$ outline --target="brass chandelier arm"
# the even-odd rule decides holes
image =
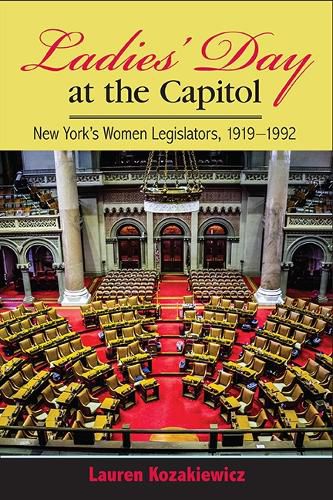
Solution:
[[[199,200],[203,188],[202,188],[199,171],[197,166],[194,151],[183,151],[174,153],[174,166],[175,170],[173,174],[170,174],[168,160],[169,156],[168,151],[150,152],[148,159],[144,179],[144,184],[141,189],[145,196],[145,201],[152,201],[155,203],[179,203]]]

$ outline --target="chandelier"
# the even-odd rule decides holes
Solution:
[[[203,189],[194,153],[193,151],[177,151],[173,152],[163,151],[152,151],[149,154],[144,177],[144,182],[141,190],[144,194],[144,207],[146,211],[151,212],[163,213],[170,212],[191,212],[199,209],[199,200]]]

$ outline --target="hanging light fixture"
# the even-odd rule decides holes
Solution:
[[[203,189],[194,153],[193,151],[176,151],[171,153],[167,151],[153,151],[149,153],[144,179],[144,183],[141,189],[145,196],[144,203],[145,212],[168,213],[192,212],[199,209],[199,200]]]

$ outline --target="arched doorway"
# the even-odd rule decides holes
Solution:
[[[161,272],[183,272],[184,266],[184,231],[179,225],[175,224],[170,224],[163,227],[161,233]]]
[[[292,257],[293,266],[289,273],[288,282],[288,288],[293,288],[301,290],[318,290],[320,285],[321,271],[321,262],[324,261],[324,253],[321,247],[313,243],[306,243],[298,247],[295,251]]]
[[[225,227],[220,224],[214,223],[207,227],[204,233],[204,268],[224,268],[226,263],[227,231]]]
[[[31,266],[29,270],[30,274],[31,289],[34,291],[37,290],[54,290],[58,289],[58,282],[55,270],[53,268],[54,259],[51,251],[45,245],[33,245],[28,250],[26,256],[27,261],[31,263]]]
[[[141,254],[140,233],[139,229],[135,225],[127,224],[120,227],[117,232],[118,247],[119,257],[119,264],[120,268],[141,268]]]
[[[10,286],[17,281],[21,273],[17,268],[18,259],[14,251],[10,248],[5,246],[1,246],[0,255],[0,287]]]

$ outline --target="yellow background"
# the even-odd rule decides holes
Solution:
[[[331,35],[331,2],[325,2],[143,2],[0,2],[0,53],[1,67],[0,90],[0,149],[73,149],[77,150],[104,149],[228,149],[279,149],[312,150],[331,149],[332,128]],[[38,39],[41,32],[50,28],[83,32],[86,40],[77,47],[63,52],[57,59],[65,61],[72,55],[88,52],[103,55],[117,50],[138,29],[145,30],[140,39],[146,40],[146,49],[163,56],[176,48],[179,64],[166,72],[146,71],[72,71],[50,72],[39,69],[28,72],[20,72],[21,65],[38,62],[45,51]],[[172,145],[147,141],[138,142],[80,141],[65,141],[62,134],[59,140],[33,141],[33,126],[55,129],[70,125],[78,129],[81,125],[102,127],[106,125],[129,129],[149,128],[154,124],[157,128],[190,127],[224,130],[229,126],[255,126],[260,133],[270,126],[296,126],[298,140],[269,142],[265,136],[257,137],[255,141],[241,141],[230,143],[178,141]],[[278,51],[287,56],[296,53],[301,56],[311,53],[315,62],[300,78],[278,108],[272,107],[273,100],[291,74],[282,70],[257,72],[254,66],[242,71],[224,72],[200,72],[192,70],[194,66],[206,64],[200,56],[201,45],[210,35],[229,30],[244,31],[253,35],[265,31],[272,31],[276,36],[262,38],[263,55]],[[217,80],[236,85],[247,85],[256,78],[260,79],[262,104],[207,104],[206,114],[261,114],[265,117],[262,121],[208,120],[118,121],[114,120],[102,121],[69,120],[69,114],[182,114],[200,116],[192,104],[166,104],[159,95],[159,86],[168,79],[180,79],[184,85],[216,85]],[[145,104],[105,104],[103,86],[121,77],[123,83],[131,86],[145,85],[150,88],[150,101]],[[69,104],[68,89],[74,85],[95,85],[95,103]],[[194,38],[189,46],[180,48],[187,35]]]

